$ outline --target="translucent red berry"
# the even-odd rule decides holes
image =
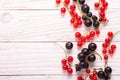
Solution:
[[[103,54],[106,54],[107,52],[106,48],[105,50],[104,48],[102,51]]]
[[[81,38],[81,42],[85,42],[86,41],[86,37],[82,36]]]
[[[84,80],[82,76],[78,76],[77,79],[78,80]]]
[[[89,74],[90,73],[90,69],[86,69],[86,73]]]
[[[104,12],[100,12],[100,17],[103,19],[105,17],[105,13]]]
[[[71,56],[68,57],[68,62],[73,62],[73,57]]]
[[[73,24],[74,28],[78,28],[78,22],[74,22]]]
[[[61,9],[61,13],[64,14],[66,12],[66,8],[62,7]]]
[[[94,2],[94,6],[97,10],[99,7],[99,3],[97,1],[95,4]]]
[[[71,24],[73,24],[75,20],[73,19],[75,18],[71,18],[70,21]]]
[[[63,70],[67,70],[68,69],[68,65],[63,65],[62,68]]]
[[[68,68],[67,70],[68,74],[72,74],[73,73],[73,69],[72,68]]]
[[[80,32],[76,32],[75,35],[76,38],[80,38],[81,37],[81,33]]]
[[[102,22],[105,23],[107,22],[107,18],[103,17],[105,18],[102,18]]]
[[[111,45],[111,49],[115,50],[116,49],[116,45],[112,44],[114,45]]]
[[[93,80],[94,76],[93,74],[90,74],[89,77],[91,80]]]
[[[78,22],[79,27],[80,26],[82,25],[82,21],[80,19]]]
[[[56,4],[59,5],[61,1],[62,0],[56,0]]]
[[[105,41],[105,43],[110,43],[111,39],[110,38],[106,38]]]
[[[98,35],[100,34],[100,30],[96,29],[98,30],[95,31],[97,36]]]
[[[108,2],[104,2],[103,5],[106,9],[108,6]]]
[[[69,5],[70,1],[71,0],[64,0],[64,4]]]
[[[71,4],[73,5],[70,5],[70,10],[75,11],[76,7],[75,4]]]
[[[93,72],[94,77],[95,76],[97,75],[97,71],[95,69]]]
[[[100,7],[100,12],[104,12],[103,13],[105,12],[105,7],[103,6]]]
[[[66,65],[67,61],[66,59],[62,59],[61,63],[64,65]]]
[[[108,32],[108,37],[111,37],[109,38],[113,37],[113,32]]]
[[[103,48],[107,48],[108,44],[107,46],[107,43],[103,43],[102,46]]]
[[[109,54],[113,54],[114,52],[114,50],[112,49],[110,49],[108,50]]]
[[[90,37],[94,37],[95,36],[95,32],[93,31],[90,32]]]
[[[82,47],[83,43],[80,41],[78,41],[77,44],[78,47]]]
[[[108,60],[108,55],[104,55],[104,59],[105,61]]]

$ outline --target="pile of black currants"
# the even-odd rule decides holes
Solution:
[[[83,48],[79,54],[78,55],[79,64],[76,64],[76,71],[80,71],[82,69],[87,69],[89,67],[89,63],[87,62],[94,62],[96,60],[96,56],[95,56],[94,52],[97,48],[97,45],[94,43],[90,43],[88,46],[88,48]]]

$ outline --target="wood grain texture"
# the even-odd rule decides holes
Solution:
[[[77,49],[76,45],[76,41],[74,37],[74,33],[79,30],[83,35],[86,30],[84,25],[80,26],[82,27],[76,30],[74,29],[73,28],[69,22],[70,18],[69,14],[67,12],[65,16],[61,16],[59,9],[63,6],[57,7],[55,4],[55,0],[0,0],[0,79],[3,80],[57,80],[76,80],[77,75],[74,70],[74,72],[72,76],[68,76],[67,74],[62,71],[61,66],[61,62],[60,64],[61,59],[65,57],[63,50],[58,47],[58,46],[54,44],[56,42],[62,46],[64,49],[65,47],[64,46],[67,41],[73,41],[74,45],[74,47],[71,52],[67,55],[71,55],[75,58],[73,65],[78,62],[77,58],[76,58],[78,53],[80,52],[80,49]],[[119,17],[120,11],[119,0],[107,0],[109,3],[109,7],[106,14],[109,20],[108,26],[101,28],[101,34],[97,39],[96,37],[94,41],[98,46],[97,52],[101,53],[102,48],[101,46],[106,36],[108,31],[112,31],[115,32],[120,30],[119,26],[120,24],[120,15]],[[120,57],[119,53],[120,45],[120,34],[117,34],[112,43],[117,45],[117,49],[114,56],[110,57],[110,59],[108,64],[113,68],[112,79],[110,80],[118,80],[120,77],[120,60],[119,62]],[[87,0],[88,6],[89,4],[91,8],[93,13],[97,15],[97,13],[93,8],[93,3],[97,1],[94,0]],[[93,66],[98,67],[105,65],[103,63],[97,55],[98,58]],[[83,47],[88,47],[86,46],[90,43],[88,41]],[[92,68],[92,63],[91,66]]]

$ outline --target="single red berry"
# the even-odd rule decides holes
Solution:
[[[93,31],[90,32],[90,37],[94,37],[95,36],[95,32]]]
[[[76,7],[75,4],[71,4],[73,5],[70,5],[70,10],[75,11]]]
[[[78,15],[75,11],[72,16],[76,19],[78,18]]]
[[[63,70],[67,70],[68,69],[68,65],[63,65],[62,68]]]
[[[108,32],[108,37],[111,37],[109,38],[113,37],[113,32]]]
[[[113,54],[114,52],[114,50],[112,49],[110,49],[108,50],[109,54]]]
[[[78,76],[77,79],[78,80],[83,80],[83,77],[82,76]]]
[[[102,22],[105,23],[107,22],[107,18],[103,17],[105,18],[102,18]]]
[[[73,69],[72,68],[68,68],[67,70],[68,74],[72,74],[73,73]]]
[[[66,10],[63,6],[61,9],[61,13],[63,14],[67,11]]]
[[[74,22],[73,24],[74,28],[78,28],[78,22]]]
[[[80,38],[81,37],[81,33],[80,32],[76,32],[75,35],[76,38]]]
[[[72,24],[75,22],[74,18],[71,18],[70,21],[71,25]]]
[[[100,34],[100,30],[96,29],[98,30],[95,31],[97,36],[98,35]]]
[[[82,24],[82,20],[79,20],[78,23],[79,26],[83,25]]]
[[[93,74],[90,74],[89,77],[91,80],[93,80],[94,76]]]
[[[97,75],[97,71],[95,69],[93,72],[94,77],[95,76]]]
[[[97,77],[93,77],[93,79],[91,80],[97,80]]]
[[[108,44],[107,46],[107,43],[103,43],[102,46],[103,48],[107,48]]]
[[[81,42],[85,42],[86,41],[86,37],[82,36],[81,38]]]
[[[73,62],[73,57],[71,56],[68,57],[68,62]]]
[[[104,12],[100,12],[100,17],[103,19],[105,17],[105,13]]]
[[[105,12],[105,8],[106,7],[102,6],[100,7],[100,11],[104,13]]]
[[[107,52],[106,48],[105,50],[104,48],[102,51],[103,54],[106,54]]]
[[[94,3],[95,10],[96,9],[100,8],[99,7],[99,3],[98,2]]]
[[[80,18],[82,17],[78,16],[76,17],[77,21],[80,21],[82,19]]]
[[[64,4],[69,5],[70,1],[71,0],[64,0]]]
[[[59,5],[61,1],[62,0],[56,0],[56,4]]]
[[[106,0],[101,0],[102,3],[106,2],[104,1]]]
[[[108,59],[108,55],[104,55],[104,60],[107,61]]]
[[[86,38],[89,42],[90,39],[90,35],[86,35]]]
[[[82,47],[83,43],[84,42],[78,41],[77,44],[78,47]]]
[[[105,43],[109,44],[111,40],[110,38],[106,38],[105,41]]]
[[[108,6],[108,2],[104,2],[103,5],[106,9]]]
[[[86,69],[86,73],[89,74],[90,73],[90,69]]]
[[[111,49],[115,50],[116,49],[116,45],[112,44],[111,47]]]
[[[61,63],[64,65],[66,65],[67,61],[66,59],[62,59]]]

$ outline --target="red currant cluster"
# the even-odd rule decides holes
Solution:
[[[108,6],[108,2],[105,0],[101,0],[98,2],[94,3],[94,5],[95,9],[99,9],[99,14],[102,21],[102,22],[106,22],[107,20],[107,18],[105,16],[105,10],[106,10]]]
[[[110,44],[114,36],[113,37],[113,32],[108,32],[107,36],[108,34],[108,39],[107,37],[102,45],[103,49],[102,52],[104,55],[104,60],[107,61],[108,59],[108,54],[107,54],[108,52],[111,56],[115,51],[116,47],[116,45],[112,44],[111,46]]]
[[[76,32],[75,34],[75,38],[78,39],[77,45],[78,47],[82,47],[83,44],[87,41],[93,40],[96,35],[97,37],[100,33],[100,31],[98,30],[94,31],[90,31],[86,36],[82,36],[80,32]]]

